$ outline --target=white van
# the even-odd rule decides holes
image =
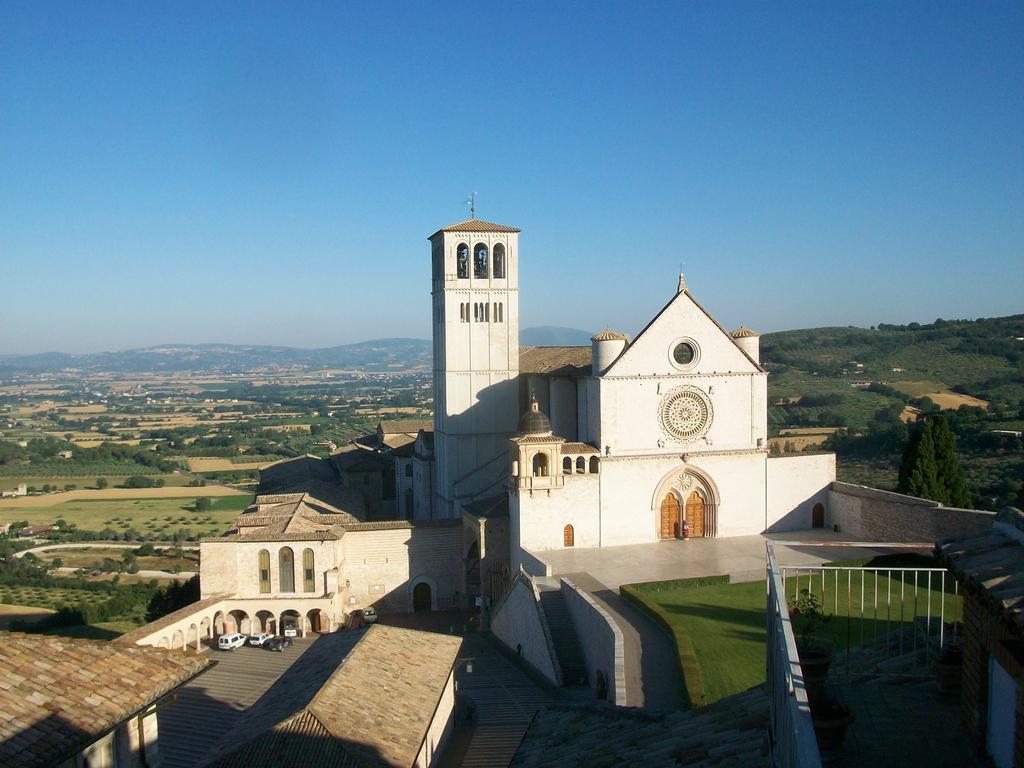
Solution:
[[[238,647],[245,645],[246,637],[238,632],[221,635],[218,639],[218,648],[221,650],[233,650]]]

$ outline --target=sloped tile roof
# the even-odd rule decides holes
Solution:
[[[216,749],[212,764],[218,768],[240,768],[255,765],[302,765],[311,768],[339,765],[412,767],[446,686],[461,645],[461,638],[376,624],[362,634],[353,649],[346,650],[355,633],[346,632],[323,636],[265,695]],[[283,745],[293,736],[314,744],[302,761],[272,762],[272,754],[285,754]],[[332,752],[326,742],[332,742],[337,749]]]
[[[446,232],[491,233],[520,233],[521,229],[473,218],[474,219],[467,220],[441,228],[430,236],[428,240],[432,239],[439,234]]]
[[[767,744],[768,702],[762,686],[701,709],[658,716],[628,710],[576,705],[551,705],[538,711],[510,765],[515,768],[610,768],[614,766],[643,766],[647,768],[711,767],[718,766],[768,767],[771,763]]]
[[[939,560],[951,570],[967,591],[977,595],[1012,626],[1019,637],[1024,637],[1024,546],[1021,542],[1024,535],[1024,514],[1018,510],[1006,509],[997,514],[995,527],[982,533],[940,542],[935,546]],[[1017,533],[1001,529],[1001,523]]]
[[[626,341],[628,340],[626,336],[620,333],[606,329],[597,333],[591,337],[591,341],[598,341],[619,340]]]
[[[281,461],[260,470],[260,480],[257,490],[258,497],[285,496],[297,494],[307,494],[322,503],[361,519],[366,519],[365,501],[361,492],[341,487],[340,476],[329,460],[310,455],[306,455]]]
[[[531,373],[575,377],[587,376],[591,375],[592,347],[588,346],[536,346],[520,348],[519,365],[520,373]]]
[[[587,443],[579,442],[566,442],[561,449],[563,454],[600,455],[600,449]]]
[[[218,593],[197,601],[124,634],[117,637],[111,642],[133,646],[137,640],[146,637],[163,628],[171,625],[182,619],[194,614],[198,614],[205,609],[214,605],[231,596],[230,593]]]
[[[426,420],[397,419],[379,422],[379,428],[384,435],[403,433],[408,434],[414,437],[421,429],[429,431],[433,429],[433,421],[428,419]]]
[[[105,641],[76,640],[62,637],[0,632],[0,765],[28,768],[56,765],[73,756],[111,729],[204,670],[211,662],[208,658],[178,651],[173,652],[147,647],[130,647]]]

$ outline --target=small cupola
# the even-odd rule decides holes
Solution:
[[[539,405],[535,399],[531,399],[529,409],[520,417],[518,434],[523,435],[550,435],[552,430],[549,418],[539,409]]]
[[[759,342],[760,334],[748,328],[742,326],[730,334],[730,336],[740,349],[744,351],[754,362],[759,364]]]

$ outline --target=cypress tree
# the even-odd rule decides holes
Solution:
[[[971,504],[971,496],[963,470],[956,456],[955,447],[955,438],[944,416],[936,413],[911,433],[904,451],[899,472],[898,491],[909,495],[933,500],[949,506],[966,507]]]
[[[935,498],[948,506],[957,507],[970,507],[972,500],[965,473],[957,457],[955,447],[955,437],[944,415],[938,414],[929,420],[929,425],[934,427],[933,441],[935,448],[935,459],[942,496]]]

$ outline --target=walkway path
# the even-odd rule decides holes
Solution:
[[[20,558],[29,553],[37,553],[45,551],[68,549],[137,549],[145,543],[85,542],[69,542],[71,543],[47,544],[20,551],[14,554],[14,558]],[[156,548],[171,548],[177,546],[184,550],[199,550],[199,544],[182,544],[151,542],[146,542],[151,544]]]
[[[471,712],[472,720],[461,719],[442,756],[439,768],[492,768],[509,765],[537,709],[555,699],[556,692],[541,687],[501,653],[483,635],[471,633],[465,636],[456,673],[457,696],[464,714]]]
[[[685,691],[674,644],[667,633],[613,590],[587,573],[565,574],[567,579],[592,596],[612,617],[623,633],[626,686],[626,706],[639,707],[652,712],[662,712],[689,708],[689,704]]]

